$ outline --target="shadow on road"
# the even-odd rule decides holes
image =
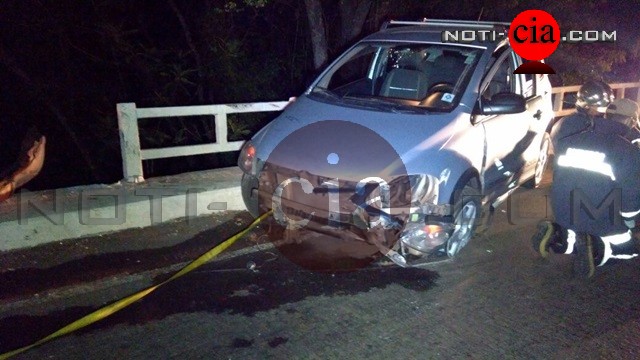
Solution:
[[[157,269],[193,260],[216,245],[245,228],[253,220],[247,212],[238,212],[234,217],[214,227],[212,218],[197,219],[197,224],[190,224],[186,221],[167,223],[142,229],[133,229],[85,239],[68,240],[59,244],[51,244],[34,248],[0,254],[0,283],[2,287],[0,294],[0,301],[9,301],[52,289],[87,283],[114,276],[123,276],[148,270]],[[191,226],[190,230],[203,229],[190,237],[185,226]],[[5,264],[17,263],[21,268],[7,269]],[[240,246],[252,245],[250,241],[239,241]],[[37,264],[37,267],[27,267],[26,264]],[[130,250],[135,247],[143,248],[139,250]],[[108,252],[101,250],[108,247]]]
[[[310,271],[296,265],[276,252],[259,252],[208,264],[197,270],[162,287],[142,300],[115,314],[78,332],[82,333],[111,327],[124,323],[137,325],[159,320],[174,314],[204,312],[238,314],[251,317],[258,312],[268,311],[284,305],[298,302],[310,297],[350,296],[395,285],[416,291],[426,291],[432,288],[439,276],[435,271],[421,268],[404,268],[376,265],[349,271],[335,272]],[[97,309],[89,307],[73,307],[40,316],[21,315],[4,318],[0,327],[0,353],[31,343]],[[167,276],[163,275],[153,282],[158,283]],[[294,314],[297,310],[292,307],[286,311]]]

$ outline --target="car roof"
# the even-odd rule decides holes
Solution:
[[[381,30],[368,36],[362,40],[369,41],[399,41],[422,42],[443,43],[442,38],[443,31],[453,32],[459,30],[490,30],[505,34],[504,37],[496,37],[495,41],[486,40],[482,41],[478,39],[465,44],[485,48],[492,51],[506,40],[508,42],[508,29],[509,23],[495,22],[486,22],[451,20],[446,20],[432,19],[434,20],[416,21],[391,21],[384,24]],[[463,44],[450,42],[451,45],[461,45]]]

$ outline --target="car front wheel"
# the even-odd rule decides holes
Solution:
[[[454,229],[447,243],[446,249],[448,257],[454,257],[469,241],[473,235],[478,225],[481,214],[481,209],[480,192],[474,187],[467,183],[458,194],[454,206]]]

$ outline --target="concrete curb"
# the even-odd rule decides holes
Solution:
[[[31,247],[52,242],[134,228],[139,228],[181,218],[208,215],[212,213],[229,210],[246,210],[241,196],[240,185],[241,173],[238,168],[226,168],[150,179],[140,184],[120,183],[112,185],[93,185],[36,192],[22,191],[0,205],[0,251],[5,251]]]

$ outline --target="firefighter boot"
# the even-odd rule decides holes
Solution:
[[[591,278],[595,272],[595,255],[596,251],[594,242],[594,238],[589,234],[578,232],[575,237],[576,241],[575,241],[573,265],[573,272],[575,277],[585,279]]]
[[[543,258],[547,258],[549,255],[549,249],[552,249],[556,253],[563,253],[567,247],[563,239],[567,237],[563,235],[563,231],[560,226],[552,222],[545,220],[538,223],[536,232],[531,239],[534,250],[540,254]]]

